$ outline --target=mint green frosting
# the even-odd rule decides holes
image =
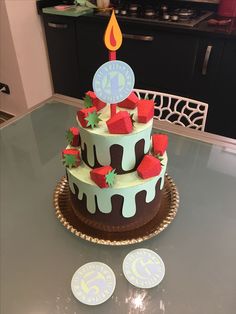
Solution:
[[[110,165],[111,161],[110,151],[110,147],[115,144],[121,145],[123,147],[122,168],[124,171],[128,171],[134,168],[136,163],[135,150],[135,146],[138,141],[143,139],[145,143],[144,148],[145,155],[149,150],[151,143],[151,139],[150,141],[153,120],[150,120],[147,124],[135,122],[134,127],[132,133],[126,134],[109,134],[107,127],[106,122],[110,117],[110,106],[106,106],[105,108],[100,111],[101,113],[100,117],[102,121],[100,122],[98,127],[93,129],[89,128],[83,128],[78,121],[79,126],[80,130],[81,144],[82,149],[84,149],[86,143],[87,151],[87,157],[89,165],[93,168],[95,163],[93,146],[96,146],[96,151],[97,157],[99,164],[104,165]],[[134,114],[134,118],[137,122],[137,109],[131,110],[121,108],[117,107],[117,111],[126,110]]]
[[[87,197],[87,207],[89,212],[93,214],[96,210],[95,196],[96,196],[99,210],[103,213],[110,213],[112,210],[112,206],[111,199],[113,195],[121,195],[124,199],[122,211],[122,215],[127,218],[135,216],[136,210],[135,196],[141,191],[146,191],[146,202],[149,203],[155,198],[156,192],[155,188],[159,178],[161,181],[160,189],[163,188],[167,162],[167,154],[165,153],[163,157],[161,173],[157,176],[147,179],[141,179],[138,175],[136,171],[127,174],[117,175],[115,183],[113,187],[101,189],[90,179],[90,168],[82,162],[78,168],[67,169],[69,185],[72,193],[76,194],[73,185],[74,183],[79,187],[78,199],[82,200],[84,193]]]

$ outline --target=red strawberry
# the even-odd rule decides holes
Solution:
[[[95,106],[97,110],[98,111],[105,107],[106,105],[106,103],[105,103],[98,98],[97,98],[96,94],[92,91],[89,91],[85,94],[87,95],[91,98],[93,106]]]
[[[141,178],[145,179],[159,175],[161,171],[162,167],[161,168],[161,163],[159,159],[154,157],[150,155],[145,155],[138,167],[137,170],[138,174]]]
[[[64,162],[65,166],[70,168],[74,167],[78,167],[80,162],[80,151],[76,149],[66,149],[62,151],[63,164]]]
[[[66,136],[69,144],[72,146],[76,147],[79,146],[79,129],[75,127],[71,127],[67,132]]]
[[[131,92],[131,93],[126,99],[119,103],[118,104],[119,107],[124,108],[131,109],[135,109],[137,105],[138,100],[139,100],[137,96],[134,92]]]
[[[105,166],[97,168],[96,168],[90,171],[90,178],[101,188],[108,188],[108,187],[113,185],[116,173],[115,175],[115,170],[110,166]]]
[[[153,151],[155,155],[160,155],[162,156],[165,152],[167,148],[168,144],[168,136],[165,134],[154,134],[153,136],[152,134],[152,139]]]
[[[114,134],[127,134],[131,132],[133,128],[131,118],[128,112],[126,111],[119,111],[119,112],[115,114],[106,122],[108,127],[109,133]]]
[[[138,110],[138,122],[141,123],[146,123],[152,119],[154,115],[154,102],[153,100],[149,100],[141,99],[143,100],[139,100],[137,104]]]
[[[83,109],[77,112],[77,116],[82,127],[87,127],[88,123],[88,121],[84,119],[89,115],[87,114],[91,113],[95,111],[97,111],[95,106],[92,107]]]

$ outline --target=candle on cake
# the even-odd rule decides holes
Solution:
[[[120,28],[113,10],[108,24],[104,35],[104,41],[105,45],[109,51],[109,60],[116,60],[116,52],[120,47],[122,43],[122,34]]]
[[[112,61],[112,60],[116,60],[116,52],[120,47],[122,43],[122,34],[120,28],[113,10],[108,24],[104,35],[104,42],[109,52],[109,60]],[[111,86],[112,90],[119,87],[118,86],[118,78],[116,75],[115,77],[111,79]],[[116,112],[116,104],[111,104],[111,116],[113,116]]]
[[[104,41],[105,45],[108,50],[109,54],[109,61],[103,64],[96,72],[93,79],[93,87],[94,91],[99,99],[108,104],[110,104],[110,114],[112,118],[116,113],[116,104],[121,102],[127,98],[131,93],[133,89],[134,85],[134,75],[133,71],[128,64],[122,61],[116,59],[116,52],[120,47],[122,43],[122,34],[114,12],[113,10],[104,35]]]

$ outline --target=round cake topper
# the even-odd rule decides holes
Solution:
[[[163,262],[161,258],[158,254],[151,250],[147,249],[137,249],[130,252],[125,258],[123,262],[123,272],[127,280],[133,285],[139,288],[152,288],[159,284],[162,280],[165,274],[165,267]]]
[[[97,305],[103,303],[111,297],[114,291],[116,284],[116,279],[114,273],[111,268],[107,265],[103,263],[99,262],[92,262],[85,264],[78,269],[74,274],[72,278],[71,284],[71,288],[74,295],[79,301],[85,304],[90,305]]]
[[[93,89],[97,97],[104,102],[111,104],[117,103],[122,101],[128,97],[131,93],[133,89],[135,80],[133,71],[129,65],[122,61],[118,60],[110,61],[105,63],[101,66],[99,68],[96,72],[93,79]]]

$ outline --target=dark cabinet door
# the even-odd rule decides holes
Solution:
[[[218,78],[219,65],[221,60],[222,54],[223,52],[224,40],[220,39],[199,38],[199,44],[194,72],[194,77],[191,88],[191,93],[196,99],[200,100],[208,102],[208,103],[212,101],[212,97],[214,93]]]
[[[49,15],[43,15],[43,18],[48,49],[52,78],[54,87],[54,91],[61,94],[74,97],[79,97],[78,90],[78,81],[79,71],[77,59],[76,31],[76,24],[74,19],[61,16]]]
[[[124,41],[119,53],[120,58],[130,64],[135,73],[136,81],[135,87],[140,88],[144,88],[188,96],[194,69],[197,50],[198,48],[198,39],[193,36],[180,33],[177,34],[170,31],[152,31],[151,27],[144,29],[143,27],[138,29],[133,27],[123,27],[122,30]]]
[[[219,69],[223,52],[224,44],[224,40],[215,38],[209,38],[199,37],[199,46],[196,61],[194,74],[194,78],[192,83],[191,90],[192,98],[208,103],[208,111],[205,130],[209,132],[224,135],[224,130],[225,129],[221,128],[219,106],[216,94],[219,78]]]
[[[108,52],[103,41],[104,32],[106,28],[106,21],[100,21],[100,24],[93,21],[89,22],[80,17],[77,21],[76,29],[77,27],[77,38],[76,42],[78,54],[78,61],[77,59],[79,70],[78,86],[78,91],[80,98],[84,97],[85,92],[92,89],[92,83],[93,77],[96,71],[104,62],[108,61]]]
[[[215,103],[214,118],[217,122],[212,130],[212,132],[236,139],[236,120],[235,116],[236,100],[236,41],[228,40],[225,44],[221,60],[219,67],[217,83],[214,93],[215,99],[214,98]]]

